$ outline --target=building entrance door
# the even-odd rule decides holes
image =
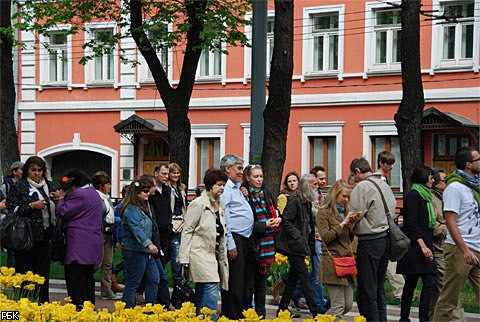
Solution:
[[[58,182],[65,172],[71,169],[76,168],[84,171],[91,177],[96,172],[102,170],[111,176],[111,157],[96,152],[81,150],[77,150],[55,155],[52,159],[51,175],[54,182]]]

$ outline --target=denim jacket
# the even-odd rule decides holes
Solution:
[[[152,237],[152,221],[149,216],[138,207],[134,205],[128,205],[123,213],[122,224],[123,231],[122,248],[127,250],[150,253],[148,246],[153,243],[151,239]]]

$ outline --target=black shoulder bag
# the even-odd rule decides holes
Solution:
[[[183,302],[188,302],[195,303],[195,295],[194,290],[190,287],[189,282],[189,269],[183,268],[183,278],[181,283],[174,286],[173,291],[171,297],[171,302],[173,306],[177,309],[181,309]]]

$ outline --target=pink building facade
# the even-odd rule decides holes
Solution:
[[[294,31],[294,64],[291,118],[288,133],[285,171],[307,172],[314,165],[325,165],[329,183],[349,175],[349,163],[354,157],[365,156],[375,166],[377,152],[388,149],[397,155],[397,165],[389,179],[394,189],[401,192],[400,155],[397,131],[393,119],[401,99],[400,46],[400,9],[378,1],[306,0],[295,2]],[[118,196],[120,189],[138,174],[151,173],[156,164],[169,161],[166,133],[168,126],[166,112],[145,63],[134,67],[121,64],[117,53],[97,58],[83,66],[77,63],[86,53],[81,44],[103,32],[112,32],[117,26],[112,22],[87,24],[87,32],[63,37],[58,31],[67,26],[60,26],[41,39],[57,51],[58,55],[52,55],[42,46],[18,52],[18,111],[19,137],[22,161],[35,154],[45,158],[53,178],[59,178],[68,168],[79,167],[91,172],[102,169],[110,173],[112,178],[112,196]],[[424,164],[452,170],[454,150],[463,145],[478,146],[480,117],[480,0],[425,0],[422,9],[462,17],[450,21],[421,19],[421,64],[425,101],[422,141]],[[189,115],[192,126],[190,150],[189,189],[200,186],[203,173],[209,167],[217,165],[221,156],[227,153],[236,153],[248,160],[250,128],[250,104],[251,48],[225,47],[230,55],[204,51],[197,72],[197,80],[191,101]],[[158,53],[167,69],[172,84],[177,83],[182,57],[180,48]],[[131,38],[119,44],[129,57],[144,61]],[[269,3],[267,56],[273,48],[273,3]],[[20,39],[32,47],[37,36],[21,32]],[[252,26],[246,26],[245,32],[250,38]]]

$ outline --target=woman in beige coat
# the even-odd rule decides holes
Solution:
[[[190,279],[196,283],[195,292],[197,314],[201,314],[199,310],[205,306],[216,311],[220,287],[228,291],[228,268],[225,217],[225,208],[219,197],[223,193],[225,183],[228,179],[223,171],[216,169],[210,169],[205,173],[204,182],[206,190],[188,206],[184,227],[182,232],[179,259],[185,270],[189,270]]]
[[[350,219],[353,215],[349,212],[348,205],[351,189],[347,182],[343,180],[337,180],[330,189],[318,213],[316,222],[320,234],[324,244],[320,266],[319,281],[328,288],[331,300],[331,307],[325,314],[336,315],[338,321],[351,310],[353,302],[354,286],[355,280],[350,276],[340,277],[336,275],[335,269],[333,264],[332,257],[348,257],[353,255],[352,244],[353,238],[353,234],[350,229]]]

